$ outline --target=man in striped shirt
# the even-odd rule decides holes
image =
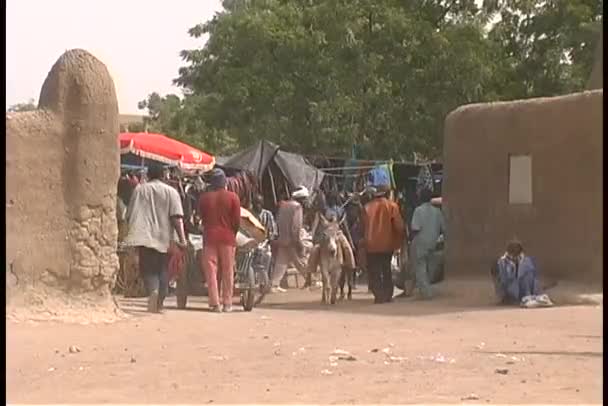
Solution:
[[[260,194],[256,194],[253,199],[252,205],[253,213],[258,219],[265,228],[266,232],[267,239],[271,241],[277,237],[277,228],[275,220],[272,212],[263,208],[263,198]]]

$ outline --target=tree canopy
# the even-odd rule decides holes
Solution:
[[[7,112],[21,112],[32,111],[37,109],[37,106],[34,99],[31,99],[27,101],[29,102],[22,103],[18,103],[10,106],[7,110]]]
[[[602,22],[602,0],[487,0],[480,4],[473,0],[225,0],[223,10],[211,20],[191,28],[188,34],[201,41],[201,48],[181,51],[185,64],[174,82],[184,90],[184,96],[151,94],[139,107],[147,109],[156,129],[216,153],[228,152],[264,138],[301,153],[349,156],[354,144],[365,158],[387,157],[411,159],[413,151],[433,158],[440,154],[444,118],[448,112],[460,105],[477,102],[557,95],[583,89],[591,71],[594,50]]]

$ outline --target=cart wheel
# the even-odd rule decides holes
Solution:
[[[253,289],[249,288],[244,291],[241,295],[241,300],[244,310],[248,312],[252,310],[254,306],[255,302],[255,294]]]

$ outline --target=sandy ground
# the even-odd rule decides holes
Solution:
[[[131,315],[129,319],[112,324],[79,325],[50,322],[22,323],[7,322],[7,402],[15,403],[324,403],[602,403],[602,306],[570,306],[527,310],[493,306],[484,299],[445,294],[433,302],[421,302],[404,299],[391,304],[373,305],[369,295],[360,288],[351,302],[331,307],[319,304],[320,292],[294,290],[271,296],[266,304],[250,313],[213,314],[206,311],[202,298],[190,299],[189,310],[178,311],[172,298],[164,315],[145,315],[143,300],[121,300],[124,309]],[[352,354],[351,360],[329,359],[336,348]]]

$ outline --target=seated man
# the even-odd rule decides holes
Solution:
[[[491,272],[497,296],[502,304],[519,304],[523,307],[553,306],[547,295],[541,294],[535,265],[530,257],[524,254],[523,247],[519,241],[514,240],[508,243],[506,253],[498,259]]]

